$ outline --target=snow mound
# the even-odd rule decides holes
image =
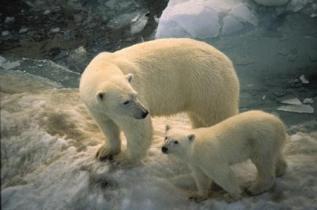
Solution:
[[[147,209],[151,210],[168,209],[288,209],[312,209],[316,207],[317,181],[317,168],[315,164],[317,160],[317,133],[296,132],[296,127],[292,131],[296,133],[291,136],[286,151],[289,168],[285,176],[277,180],[275,188],[271,191],[255,197],[244,196],[242,200],[229,204],[223,200],[223,192],[217,192],[213,198],[201,203],[190,202],[187,198],[189,192],[195,190],[191,179],[187,182],[187,189],[181,189],[174,181],[175,176],[188,173],[188,169],[182,164],[163,155],[160,150],[164,134],[164,127],[166,123],[186,129],[190,128],[188,119],[183,115],[178,115],[172,118],[155,118],[153,123],[155,129],[154,140],[147,157],[142,164],[131,168],[116,168],[107,163],[99,162],[93,158],[98,148],[102,143],[103,137],[95,123],[89,116],[79,98],[77,89],[66,89],[48,80],[15,71],[0,71],[1,109],[1,205],[3,209],[124,209],[128,210]],[[255,178],[255,168],[248,162],[233,167],[241,183],[245,185]]]
[[[226,35],[241,31],[245,29],[248,26],[257,24],[257,19],[253,13],[246,4],[241,1],[233,0],[224,1],[214,0],[189,0],[185,1],[175,0],[171,0],[161,16],[156,35],[157,38],[172,37],[180,37],[207,38],[213,38],[222,35]]]
[[[277,17],[294,12],[302,12],[314,19],[317,15],[317,4],[312,0],[257,0],[254,1],[240,0],[170,0],[167,7],[163,12],[159,22],[156,34],[156,38],[181,37],[187,37],[203,39],[219,38],[220,37],[237,35],[255,29],[262,28],[264,24],[260,22],[267,21],[267,17],[274,17],[270,22],[279,21]]]

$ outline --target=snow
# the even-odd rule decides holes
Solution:
[[[288,3],[289,0],[253,0],[256,2],[261,5],[268,6],[277,6],[286,5],[284,4]]]
[[[304,84],[309,84],[309,80],[304,76],[306,75],[301,75],[299,78],[303,85]]]
[[[311,114],[314,113],[314,107],[312,107],[309,103],[313,104],[313,102],[314,102],[312,98],[306,98],[303,100],[303,104],[298,98],[287,98],[285,99],[281,99],[280,103],[284,104],[288,104],[287,105],[279,106],[277,109],[277,110],[289,112],[303,113],[307,113]]]
[[[148,22],[149,16],[148,18],[149,14],[150,13],[146,12],[148,13],[140,14],[132,19],[130,29],[130,33],[132,34],[136,34],[142,31]]]
[[[156,35],[157,38],[186,36],[203,39],[206,38],[215,38],[222,34],[226,35],[243,30],[248,24],[255,25],[257,24],[257,19],[253,13],[243,1],[231,0],[226,1],[212,0],[186,0],[188,1],[171,0],[161,16]]]
[[[129,168],[119,168],[103,162],[95,161],[94,156],[98,148],[102,144],[103,136],[94,122],[89,116],[79,98],[77,89],[69,88],[62,88],[58,83],[22,72],[0,70],[1,122],[1,205],[3,209],[115,209],[130,210],[149,209],[153,210],[166,209],[256,209],[260,210],[269,209],[314,209],[317,205],[316,197],[317,191],[317,169],[316,165],[317,157],[317,120],[289,128],[291,136],[285,150],[289,167],[285,176],[277,179],[276,185],[272,191],[253,197],[245,195],[242,200],[232,203],[226,203],[223,198],[223,192],[215,192],[212,198],[201,203],[192,202],[187,199],[188,193],[195,190],[191,179],[186,184],[186,189],[181,189],[173,177],[189,172],[185,165],[175,160],[169,159],[161,153],[160,149],[163,139],[165,124],[186,129],[190,127],[188,119],[182,114],[168,118],[154,118],[154,139],[148,155],[142,164]],[[255,178],[255,167],[247,162],[233,167],[243,187]],[[311,132],[305,128],[314,128]]]
[[[279,106],[277,109],[277,110],[282,111],[290,112],[303,113],[313,114],[314,112],[314,108],[310,105],[302,104],[298,105],[290,104],[292,105],[287,105]]]
[[[302,102],[297,98],[287,98],[289,99],[285,99],[280,102],[284,104],[297,105],[302,105]]]
[[[302,10],[311,17],[315,17],[317,8],[316,4],[311,0],[254,0],[256,1],[238,0],[170,0],[166,9],[164,10],[160,19],[156,34],[156,38],[176,37],[189,37],[203,39],[220,38],[218,37],[227,36],[238,35],[241,33],[263,27],[263,22],[267,21],[268,15],[274,16],[278,16],[282,14],[287,14],[291,12],[298,12]],[[259,5],[271,6],[271,10],[263,8]],[[258,23],[262,21],[262,25]]]

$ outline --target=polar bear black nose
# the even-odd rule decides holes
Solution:
[[[167,153],[168,149],[167,147],[163,146],[162,149],[161,149],[163,153]]]
[[[147,116],[149,112],[147,110],[142,113],[142,117],[143,119],[147,117],[145,116]]]

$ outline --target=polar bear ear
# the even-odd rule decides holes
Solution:
[[[103,92],[98,92],[96,95],[96,99],[99,101],[103,101],[105,98],[105,93]]]
[[[129,83],[131,83],[132,80],[134,76],[132,73],[130,73],[126,75],[126,77]]]
[[[195,140],[195,135],[194,134],[190,134],[189,136],[188,134],[188,139],[191,143],[192,142]]]
[[[166,125],[165,128],[165,132],[166,132],[171,129],[170,125]]]

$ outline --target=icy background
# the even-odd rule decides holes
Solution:
[[[317,31],[316,18],[317,2],[312,0],[292,0],[280,7],[262,7],[251,1],[226,0],[196,0],[171,0],[159,20],[151,14],[148,18],[148,7],[138,7],[138,0],[127,3],[121,1],[117,6],[112,0],[103,5],[106,8],[115,8],[109,13],[104,13],[100,6],[96,14],[109,21],[99,23],[92,19],[97,24],[85,33],[91,33],[90,40],[82,46],[80,41],[74,44],[72,50],[53,45],[49,40],[57,39],[58,42],[68,36],[62,26],[58,29],[50,25],[46,44],[39,42],[41,51],[39,53],[27,44],[25,52],[20,49],[26,42],[21,41],[17,48],[7,49],[8,45],[38,32],[30,28],[28,32],[15,34],[10,28],[13,19],[5,17],[0,26],[2,32],[0,58],[1,144],[1,209],[122,209],[126,210],[197,209],[255,209],[259,210],[298,209],[312,210],[317,208],[317,118],[316,114],[317,88],[316,62],[317,54]],[[160,150],[165,123],[188,129],[190,124],[186,116],[181,114],[170,118],[154,118],[154,140],[148,155],[141,165],[131,168],[118,168],[104,162],[97,162],[93,157],[103,141],[103,136],[79,99],[77,87],[82,66],[99,50],[115,50],[142,40],[152,37],[187,36],[205,40],[222,50],[234,61],[241,84],[241,111],[259,108],[279,115],[287,124],[291,138],[286,147],[285,152],[289,167],[285,176],[276,180],[276,186],[270,192],[254,197],[245,196],[239,202],[229,203],[224,202],[222,191],[213,192],[212,198],[201,203],[192,202],[187,199],[189,193],[195,190],[195,186],[189,182],[185,187],[175,182],[174,176],[188,173],[186,166],[161,154]],[[243,187],[248,185],[255,177],[255,168],[248,162],[233,167]],[[116,32],[102,42],[101,36],[96,36],[91,32],[104,24],[106,33],[110,29]],[[28,1],[38,8],[43,7],[41,13],[58,13],[56,8],[47,10],[39,1]],[[157,33],[143,32],[148,28],[151,21],[158,21]],[[128,8],[127,12],[120,14],[122,8]],[[126,34],[115,37],[123,30]],[[31,39],[31,46],[35,46]]]

